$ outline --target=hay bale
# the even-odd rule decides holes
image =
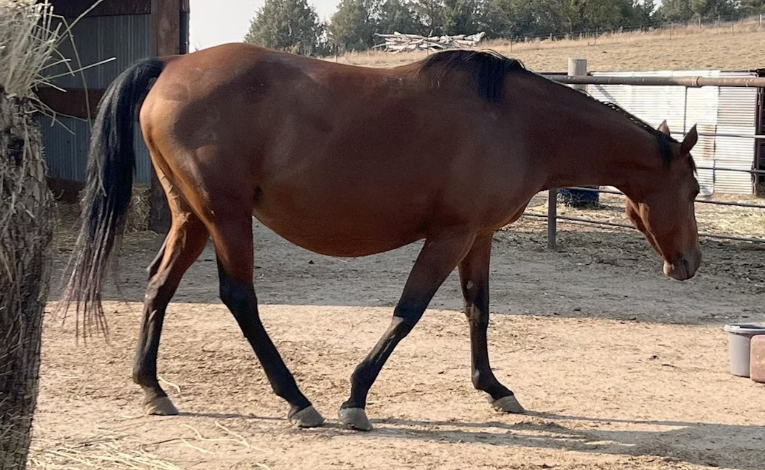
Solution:
[[[150,220],[150,196],[151,190],[149,185],[135,185],[133,188],[132,197],[127,217],[126,226],[126,231],[136,232],[149,230]]]
[[[125,229],[128,232],[139,232],[149,230],[150,220],[150,186],[146,184],[137,184],[133,186],[131,201],[128,211]],[[66,207],[65,213],[72,214],[74,218],[79,218],[81,213],[81,208],[79,204],[84,194],[85,190],[84,188],[77,193],[76,200],[74,204],[67,202],[59,202],[59,207]]]
[[[10,97],[0,88],[0,185],[2,192],[0,209],[0,299],[0,468],[23,468],[31,439],[30,428],[36,403],[43,313],[48,295],[52,232],[52,195],[47,187],[40,132],[31,118],[31,105],[28,100]]]
[[[25,469],[31,438],[31,426],[37,399],[43,313],[48,295],[51,254],[53,198],[47,186],[41,134],[32,117],[38,103],[32,90],[41,80],[40,73],[49,62],[57,44],[55,35],[49,28],[52,9],[46,2],[37,4],[32,0],[0,0],[0,394],[0,469]]]

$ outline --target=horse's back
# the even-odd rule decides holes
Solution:
[[[203,189],[209,199],[227,197],[226,207],[239,207],[250,202],[253,214],[282,236],[305,248],[331,255],[355,256],[390,250],[423,237],[440,225],[479,224],[476,213],[491,203],[481,200],[483,189],[475,184],[483,176],[503,169],[489,165],[490,147],[482,138],[491,119],[466,105],[432,98],[409,68],[377,69],[344,66],[240,44],[207,49],[172,61],[155,85],[142,112],[142,126],[174,178],[189,190]]]

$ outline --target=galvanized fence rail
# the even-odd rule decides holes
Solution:
[[[619,77],[580,75],[545,75],[549,79],[561,83],[573,85],[619,85],[642,86],[677,86],[691,88],[708,86],[725,87],[748,87],[765,88],[765,77],[696,77],[692,76],[682,77]],[[548,190],[548,203],[547,214],[530,211],[523,213],[527,216],[547,219],[547,240],[549,249],[555,249],[557,245],[557,220],[580,224],[588,224],[637,230],[633,225],[584,218],[557,215],[557,200],[558,188]],[[701,232],[700,236],[709,238],[758,243],[765,243],[765,237],[749,237]],[[697,198],[696,203],[757,209],[765,209],[765,204],[758,204],[718,201]],[[748,138],[757,141],[765,139],[765,135],[757,134],[711,133],[698,132],[700,136],[710,136]],[[764,170],[696,166],[700,170],[743,172],[758,175],[765,175]],[[619,195],[624,196],[621,191],[598,188],[572,187],[564,189]],[[573,69],[570,61],[569,70]]]

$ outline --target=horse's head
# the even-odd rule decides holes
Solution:
[[[644,235],[650,244],[664,260],[664,273],[671,278],[682,281],[693,277],[701,262],[701,255],[694,206],[694,201],[699,192],[699,185],[695,175],[695,168],[690,152],[699,138],[695,125],[681,142],[667,140],[671,154],[662,170],[636,174],[633,181],[630,181],[630,192],[626,205],[627,214],[634,224]],[[657,129],[668,136],[670,131],[665,121]]]

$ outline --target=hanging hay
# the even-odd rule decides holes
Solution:
[[[51,254],[53,200],[46,183],[40,131],[32,117],[40,105],[33,92],[34,87],[43,81],[41,73],[52,58],[57,42],[57,30],[51,30],[52,8],[46,1],[38,4],[31,0],[0,0],[0,469],[25,468],[31,436],[31,425],[37,398],[43,311],[47,300]]]

